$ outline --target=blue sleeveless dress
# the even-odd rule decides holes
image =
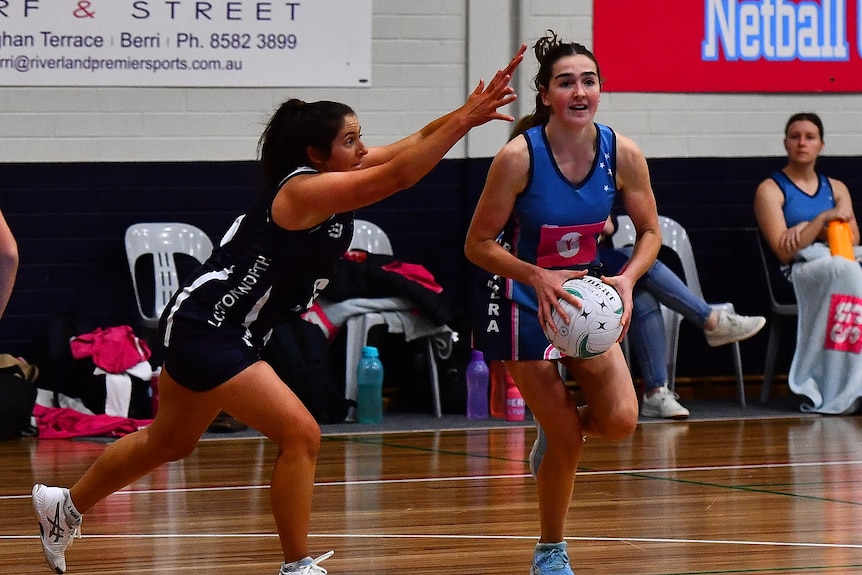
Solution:
[[[530,156],[529,178],[526,187],[516,200],[511,220],[499,239],[516,257],[547,269],[584,269],[599,265],[596,243],[616,197],[616,137],[611,128],[597,123],[597,137],[596,154],[590,171],[583,181],[574,183],[567,180],[554,160],[543,126],[534,127],[525,132]],[[548,342],[538,321],[538,303],[533,287],[506,278],[496,292],[483,285],[474,320],[474,347],[483,351],[486,359],[540,360],[558,358],[558,353]]]

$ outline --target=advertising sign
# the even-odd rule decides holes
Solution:
[[[372,0],[0,0],[0,86],[195,86],[268,87],[369,86],[371,81]]]
[[[663,0],[659,2],[636,0],[594,0],[594,51],[602,67],[606,91],[641,92],[862,92],[862,0]]]

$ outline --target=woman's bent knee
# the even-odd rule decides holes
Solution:
[[[189,456],[194,451],[199,441],[197,437],[192,439],[181,437],[174,437],[167,439],[157,434],[147,433],[145,440],[150,452],[161,460],[160,463],[165,463],[182,460]]]
[[[637,427],[638,419],[638,407],[636,401],[631,404],[628,402],[615,406],[606,413],[598,414],[593,414],[595,421],[595,426],[593,432],[604,439],[613,440],[619,440],[624,439],[632,435]],[[594,415],[598,415],[597,419]]]
[[[310,423],[306,422],[299,425],[295,423],[287,427],[279,437],[271,437],[277,444],[281,453],[291,453],[300,456],[304,455],[316,458],[320,449],[321,441],[321,432],[319,427],[316,422],[312,419]]]
[[[624,439],[632,435],[637,427],[638,419],[638,409],[636,401],[633,405],[621,405],[616,409],[611,420],[612,421],[607,438],[613,440],[619,440]]]

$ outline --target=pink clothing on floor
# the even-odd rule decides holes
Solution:
[[[106,415],[88,415],[69,408],[51,408],[36,404],[33,411],[38,431],[38,439],[64,439],[76,437],[97,436],[117,437],[131,433],[150,424],[153,420],[142,420]]]

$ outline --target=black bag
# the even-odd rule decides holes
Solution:
[[[36,382],[38,388],[57,392],[67,388],[67,381],[78,377],[81,368],[80,364],[76,366],[75,361],[71,354],[70,339],[78,335],[91,332],[96,327],[91,320],[72,314],[58,314],[48,318],[34,335],[30,345],[30,349],[25,357],[39,368],[39,373]]]
[[[0,368],[0,440],[6,440],[36,435],[36,430],[31,424],[31,418],[35,404],[37,392],[36,385],[27,379],[26,375],[18,365],[12,363]]]
[[[280,325],[275,328],[269,341],[262,351],[261,356],[263,360],[267,361],[303,403],[318,423],[340,423],[346,418],[350,402],[346,399],[344,380],[335,377],[329,354],[329,346],[325,335],[319,327],[305,320],[297,319]]]

